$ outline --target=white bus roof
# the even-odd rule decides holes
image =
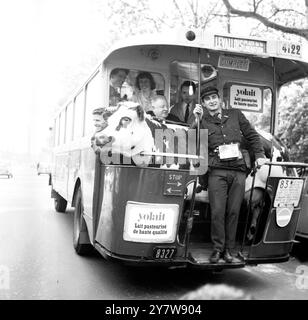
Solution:
[[[195,30],[171,29],[164,32],[139,35],[130,37],[116,43],[107,53],[106,57],[114,51],[130,46],[157,45],[183,46],[225,51],[232,53],[239,53],[269,57],[292,59],[308,63],[308,45],[307,41],[303,42],[292,42],[284,40],[278,40],[262,38],[240,36],[233,34],[219,34]],[[195,40],[188,40],[186,34],[191,31],[195,34]]]

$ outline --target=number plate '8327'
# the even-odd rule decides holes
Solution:
[[[170,247],[155,247],[153,250],[153,258],[156,259],[172,259],[174,256],[176,252],[176,248]]]

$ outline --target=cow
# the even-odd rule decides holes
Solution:
[[[142,166],[148,165],[151,160],[151,156],[142,156],[142,153],[152,152],[154,148],[154,141],[151,130],[145,120],[145,115],[144,111],[140,105],[136,103],[128,101],[121,103],[117,109],[107,120],[108,124],[106,128],[95,135],[95,143],[99,148],[101,161],[106,164],[120,164],[123,158],[132,159],[135,164]]]
[[[157,129],[169,129],[174,131],[177,126],[173,125],[167,125],[161,122],[157,121],[151,116],[145,113],[142,107],[136,102],[126,101],[121,103],[117,109],[107,120],[108,123],[106,128],[96,134],[92,139],[95,151],[100,153],[101,161],[106,164],[131,164],[139,166],[149,166],[152,162],[152,155],[143,155],[159,151],[164,151],[168,150],[168,138],[163,138],[163,134],[160,135],[162,143],[156,139]],[[159,168],[163,165],[163,161],[161,157],[155,157],[155,162]],[[179,166],[173,167],[171,168],[179,168]]]

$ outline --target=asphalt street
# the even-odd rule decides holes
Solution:
[[[290,260],[286,263],[261,265],[240,269],[226,270],[220,273],[210,273],[203,270],[179,269],[137,268],[124,266],[112,261],[106,261],[96,252],[87,257],[78,256],[75,252],[72,245],[73,209],[69,207],[66,214],[56,213],[53,207],[53,201],[50,197],[50,188],[47,175],[38,176],[34,168],[19,168],[14,174],[13,179],[0,178],[0,299],[102,299],[110,300],[125,299],[177,299],[189,291],[194,290],[206,284],[227,284],[243,290],[257,299],[264,299],[268,300],[285,299],[297,300],[308,299],[308,281],[307,274],[308,266],[307,247],[297,245]]]

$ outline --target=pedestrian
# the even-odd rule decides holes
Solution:
[[[201,105],[196,105],[193,113],[201,115],[201,122],[200,127],[208,130],[208,149],[209,159],[208,186],[209,200],[211,212],[211,238],[213,246],[213,250],[209,262],[216,263],[222,258],[229,263],[233,261],[232,250],[234,248],[237,228],[238,218],[245,191],[245,183],[247,166],[240,145],[243,136],[246,138],[255,156],[256,161],[258,165],[262,165],[266,161],[263,148],[260,141],[259,135],[239,109],[223,109],[219,93],[216,87],[207,87],[201,93]]]

